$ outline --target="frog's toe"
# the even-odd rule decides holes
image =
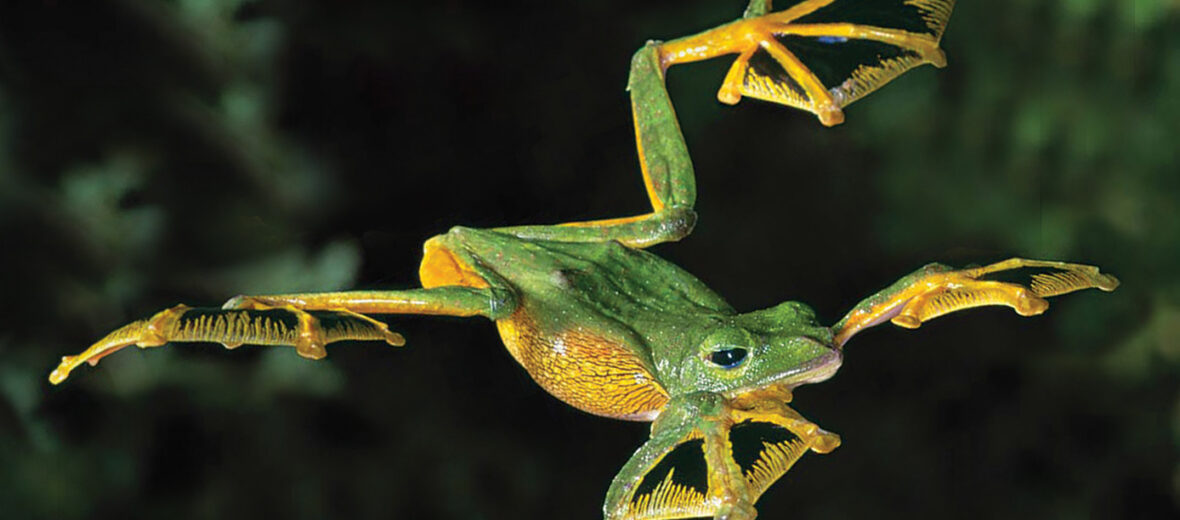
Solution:
[[[1049,302],[1045,299],[1030,293],[1031,292],[1022,289],[1018,291],[1013,304],[1014,310],[1022,316],[1032,316],[1041,314],[1048,308]]]
[[[837,434],[820,429],[816,438],[810,448],[814,452],[820,454],[826,454],[831,452],[841,445],[841,437]]]

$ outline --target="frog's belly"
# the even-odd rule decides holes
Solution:
[[[626,349],[603,338],[584,331],[573,330],[555,333],[542,333],[535,323],[518,310],[513,316],[496,322],[503,341],[509,351],[539,385],[564,402],[589,413],[627,420],[652,420],[668,400],[667,394],[638,359]]]

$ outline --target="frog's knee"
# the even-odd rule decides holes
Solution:
[[[934,274],[948,272],[955,270],[954,268],[945,264],[935,262],[927,264],[920,269],[921,274]]]
[[[462,250],[474,252],[477,251],[482,251],[490,247],[494,247],[499,234],[492,230],[461,226],[455,226],[449,229],[447,233],[435,237],[431,240],[437,239],[455,251]]]
[[[632,68],[642,67],[646,61],[655,58],[658,64],[659,53],[659,49],[663,42],[658,40],[649,40],[632,55]]]
[[[671,208],[663,211],[659,220],[659,228],[657,234],[663,239],[669,241],[677,241],[685,237],[691,233],[695,226],[697,218],[696,212],[690,209],[684,208]]]
[[[474,232],[479,231],[475,228],[472,228],[464,226],[453,226],[447,231],[446,236],[454,237],[460,239],[473,233]]]
[[[513,290],[506,288],[494,287],[490,287],[486,290],[489,296],[488,318],[495,320],[505,319],[515,312],[517,305],[517,299]]]

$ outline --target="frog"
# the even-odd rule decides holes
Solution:
[[[736,54],[716,97],[728,105],[748,97],[809,111],[826,127],[844,122],[843,108],[920,64],[947,65],[940,41],[954,6],[954,0],[802,0],[776,11],[769,0],[752,0],[738,20],[681,39],[648,42],[633,55],[628,85],[641,172],[652,211],[637,216],[547,225],[524,225],[484,229],[456,227],[425,242],[419,272],[421,288],[235,296],[219,307],[174,306],[115,330],[76,356],[66,356],[48,378],[56,386],[83,363],[93,364],[127,347],[153,348],[172,343],[217,342],[231,349],[247,344],[293,347],[298,355],[315,361],[327,356],[327,345],[342,341],[380,341],[402,347],[406,339],[374,315],[415,314],[486,318],[494,323],[508,352],[545,391],[579,410],[607,418],[651,423],[649,439],[630,457],[609,486],[601,514],[608,520],[643,520],[698,517],[745,520],[756,518],[755,502],[806,453],[830,454],[842,440],[790,407],[795,387],[829,380],[843,364],[845,344],[859,332],[887,322],[910,330],[951,312],[986,306],[1007,306],[1023,317],[1046,312],[1049,298],[1085,289],[1115,290],[1118,278],[1085,264],[1013,258],[982,266],[957,268],[937,263],[927,264],[854,305],[837,323],[824,326],[808,305],[791,300],[762,310],[740,312],[695,276],[647,250],[653,245],[683,240],[695,227],[695,174],[664,79],[670,66]]]

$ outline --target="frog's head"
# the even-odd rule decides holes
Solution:
[[[711,328],[693,352],[686,356],[681,365],[680,380],[685,390],[717,392],[731,396],[748,391],[775,385],[791,388],[802,384],[822,381],[832,376],[841,364],[842,353],[834,347],[831,329],[817,324],[813,310],[799,302],[787,302],[771,308],[735,316],[721,321]]]

